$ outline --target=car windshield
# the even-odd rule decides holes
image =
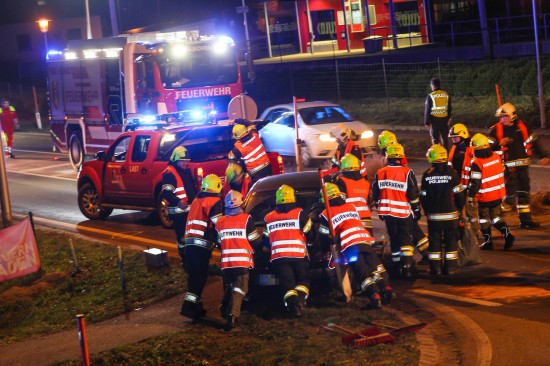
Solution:
[[[303,108],[298,111],[300,115],[305,124],[310,125],[315,125],[331,123],[348,122],[353,121],[353,118],[342,108],[338,106],[317,106],[315,107]]]
[[[163,143],[159,150],[160,154],[164,154],[166,158],[170,155],[166,153],[171,151],[174,146],[183,144],[187,150],[190,158],[194,161],[199,161],[222,158],[227,156],[228,152],[233,148],[233,141],[231,135],[232,126],[214,126],[210,127],[205,127],[195,128],[191,130],[186,130],[175,133],[175,139]]]

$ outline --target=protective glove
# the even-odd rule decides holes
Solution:
[[[379,220],[384,221],[385,220],[385,216],[383,215],[378,215]]]
[[[414,221],[418,221],[420,220],[422,215],[421,214],[420,208],[416,209],[418,210],[413,211],[413,217]]]
[[[477,204],[474,198],[472,197],[468,197],[467,199],[466,210],[466,214],[468,218],[477,217]]]

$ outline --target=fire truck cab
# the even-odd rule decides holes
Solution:
[[[113,38],[70,41],[64,52],[49,52],[47,61],[51,136],[56,148],[63,152],[68,152],[69,159],[74,168],[78,169],[88,155],[104,150],[124,131],[129,120],[169,119],[173,115],[193,115],[195,119],[216,120],[226,118],[229,100],[242,93],[240,72],[233,41],[228,37],[200,36],[195,32],[133,34]]]

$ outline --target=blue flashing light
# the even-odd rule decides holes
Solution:
[[[146,115],[141,117],[140,116],[140,121],[145,123],[149,123],[153,122],[157,120],[157,117],[154,115]]]

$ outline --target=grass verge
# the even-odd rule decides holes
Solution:
[[[0,284],[0,345],[8,344],[28,337],[54,332],[74,326],[76,314],[84,314],[89,322],[101,321],[123,313],[127,310],[141,307],[161,300],[183,291],[186,276],[175,259],[170,266],[157,270],[151,270],[146,267],[143,253],[123,249],[123,263],[127,290],[123,293],[120,281],[116,247],[58,231],[44,230],[37,230],[37,240],[42,266],[41,271]],[[75,274],[69,244],[71,237],[74,243],[77,259],[81,272]]]

